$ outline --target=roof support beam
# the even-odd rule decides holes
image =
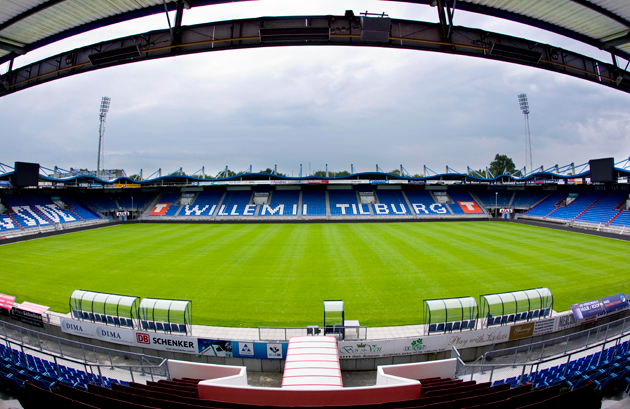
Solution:
[[[546,44],[535,43],[526,39],[459,26],[453,26],[450,39],[445,42],[442,24],[405,20],[391,20],[389,41],[376,44],[369,39],[362,40],[362,27],[354,27],[351,33],[346,30],[354,22],[355,16],[301,16],[297,17],[269,17],[202,24],[193,26],[181,26],[182,37],[186,41],[176,45],[170,42],[170,30],[159,30],[98,43],[98,51],[113,56],[102,64],[92,65],[92,60],[96,45],[90,45],[41,60],[16,69],[2,76],[5,87],[0,88],[0,96],[53,80],[94,70],[127,63],[210,51],[278,46],[330,45],[349,46],[375,46],[423,51],[444,52],[525,65],[579,78],[630,93],[630,81],[619,75],[619,68],[612,64]],[[261,38],[261,27],[272,27],[276,30],[287,30],[286,34],[268,42]],[[325,30],[327,35],[307,36],[302,32],[295,34],[295,27],[301,27],[308,18],[310,34],[318,30]],[[489,52],[497,49],[497,44],[503,44],[502,52]],[[133,47],[138,53],[125,52]],[[539,58],[530,58],[535,54]]]
[[[173,36],[174,36],[173,40],[176,45],[181,43],[182,33],[182,23],[183,15],[185,7],[185,3],[184,0],[179,0],[177,4],[177,10],[175,20],[175,24],[173,30]]]

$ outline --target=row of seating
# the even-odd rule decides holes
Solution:
[[[181,324],[161,322],[148,321],[142,320],[141,323],[141,329],[149,331],[159,331],[169,333],[180,333],[187,334],[186,324]]]
[[[504,325],[520,321],[528,321],[534,319],[543,318],[551,316],[551,308],[547,308],[543,309],[539,309],[519,313],[502,315],[500,316],[494,316],[490,313],[487,317],[487,326],[500,325]]]
[[[253,203],[254,192],[248,190],[228,191],[224,194],[220,191],[199,192],[192,203],[181,205],[181,194],[177,192],[170,192],[163,195],[152,209],[147,212],[149,216],[209,217],[214,216],[260,216],[264,217],[275,216],[325,216],[329,214],[333,216],[367,216],[460,215],[472,213],[485,214],[467,191],[449,191],[455,202],[449,204],[437,203],[429,191],[413,190],[377,190],[378,204],[360,204],[357,195],[357,191],[353,189],[332,190],[276,190],[271,192],[269,203],[265,205],[257,205]],[[328,210],[326,204],[327,198],[329,203]],[[299,206],[301,194],[302,206]]]
[[[399,408],[419,407],[437,409],[486,408],[538,408],[577,407],[587,409],[601,407],[601,396],[595,395],[593,383],[566,393],[561,393],[559,386],[542,390],[532,390],[531,383],[514,389],[504,386],[492,386],[487,383],[481,384],[443,379],[422,380],[422,396],[418,399],[372,405],[354,405],[354,409]],[[19,401],[25,408],[49,406],[61,402],[67,407],[95,407],[105,409],[161,408],[165,409],[204,408],[243,409],[256,408],[261,406],[229,403],[199,399],[196,387],[198,380],[190,379],[178,379],[170,381],[149,382],[145,385],[132,383],[127,386],[112,384],[110,388],[89,384],[87,392],[62,384],[54,393],[27,382],[26,389]],[[314,408],[330,407],[317,402],[317,393],[325,394],[326,391],[311,391],[309,397],[314,400],[308,406]],[[275,406],[280,409],[285,406]]]
[[[628,198],[628,192],[606,192],[595,191],[581,193],[576,199],[567,206],[557,204],[562,203],[567,197],[567,193],[559,192],[551,195],[534,207],[525,212],[523,216],[532,216],[557,220],[572,221],[595,224],[600,224],[618,226],[630,226],[630,211],[625,210],[621,210],[625,200]]]
[[[134,326],[133,320],[129,318],[114,316],[83,311],[73,310],[72,311],[73,316],[78,319],[82,319],[88,321],[121,327],[133,328]]]
[[[628,340],[618,345],[606,349],[603,353],[599,352],[571,361],[565,364],[558,365],[535,372],[492,382],[494,386],[506,384],[515,387],[524,383],[532,383],[536,389],[540,389],[558,385],[565,385],[573,389],[578,388],[592,381],[606,395],[610,395],[625,387],[630,387],[630,379],[626,380],[630,375],[630,352],[628,348]]]
[[[88,384],[96,384],[108,387],[115,383],[126,385],[127,382],[105,377],[96,376],[81,370],[66,366],[57,364],[41,358],[1,345],[0,346],[0,389],[13,393],[26,382],[31,382],[41,388],[49,390],[59,384],[65,384],[79,389],[87,390]]]
[[[434,333],[438,333],[458,331],[467,330],[472,330],[476,328],[476,320],[464,320],[462,321],[450,322],[444,323],[430,324],[428,330],[428,334]]]

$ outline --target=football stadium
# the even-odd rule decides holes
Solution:
[[[214,178],[202,169],[192,174],[157,171],[148,176],[101,168],[104,126],[111,99],[104,97],[101,104],[97,171],[18,161],[0,164],[0,258],[3,278],[0,293],[0,387],[2,398],[28,409],[53,404],[71,408],[215,408],[352,406],[359,408],[548,408],[566,404],[582,408],[619,408],[630,403],[630,306],[627,299],[630,240],[630,159],[595,157],[584,163],[533,168],[529,140],[526,166],[519,170],[506,167],[436,172],[425,166],[421,174],[412,174],[402,165],[394,171],[338,172],[303,172],[289,176],[274,170],[237,172],[226,167]],[[1,100],[54,80],[134,62],[229,49],[325,45],[379,47],[447,53],[533,67],[584,80],[624,93],[630,92],[630,81],[623,61],[630,61],[630,7],[621,1],[565,0],[557,2],[449,0],[407,0],[435,12],[438,23],[390,18],[384,13],[252,18],[192,25],[181,24],[184,13],[193,8],[231,3],[223,0],[127,1],[111,0],[93,8],[78,0],[34,0],[21,5],[0,4],[0,64],[9,63],[0,88]],[[70,50],[14,68],[16,58],[94,28],[170,12],[176,16],[167,29],[136,34]],[[567,37],[611,54],[613,63],[527,39],[453,24],[457,10],[513,21]],[[529,131],[527,95],[518,98]]]

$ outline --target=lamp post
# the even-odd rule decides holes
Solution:
[[[134,198],[132,197],[131,197],[132,204],[131,215],[132,220],[133,218],[133,211],[134,207],[133,202]]]
[[[495,192],[495,217],[499,216],[498,215],[498,192]]]

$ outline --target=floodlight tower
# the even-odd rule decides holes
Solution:
[[[105,166],[104,165],[104,145],[105,123],[107,114],[109,109],[111,98],[106,96],[104,96],[101,101],[100,108],[99,119],[100,117],[99,134],[99,145],[98,149],[97,170],[97,175],[100,176],[101,172],[101,165]]]
[[[530,112],[528,102],[527,95],[523,93],[518,95],[518,97],[520,108],[524,116],[526,128],[526,155],[525,172],[527,175],[527,170],[532,171],[533,169],[532,160],[531,143],[531,139],[529,121],[529,116],[528,116]]]

